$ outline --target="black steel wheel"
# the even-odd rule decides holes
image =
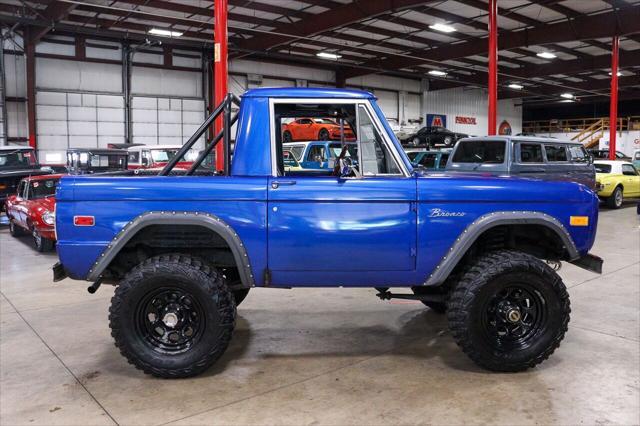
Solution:
[[[290,131],[284,131],[283,134],[283,142],[291,142],[292,140],[292,135]]]
[[[34,227],[32,230],[32,236],[34,241],[35,247],[38,252],[47,252],[53,249],[55,245],[54,241],[53,241],[42,236],[38,230]]]
[[[202,373],[220,358],[229,344],[235,323],[236,307],[223,275],[200,259],[182,254],[169,254],[150,258],[134,268],[121,280],[112,299],[109,318],[113,337],[116,345],[131,364],[145,373],[164,378],[180,378],[193,376]]]
[[[328,130],[323,128],[323,129],[320,130],[318,136],[318,140],[322,140],[324,141],[329,140],[330,136],[329,132]]]
[[[462,276],[454,288],[448,303],[447,317],[452,334],[457,343],[470,358],[479,365],[490,370],[511,372],[520,371],[533,367],[548,358],[559,346],[567,330],[570,317],[570,305],[568,293],[560,277],[548,265],[531,255],[519,252],[501,250],[486,255],[478,259]]]
[[[624,196],[622,187],[618,186],[613,192],[611,196],[607,198],[606,202],[608,207],[613,209],[617,209],[621,207],[623,203]]]

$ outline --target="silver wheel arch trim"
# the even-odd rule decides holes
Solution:
[[[97,281],[102,274],[125,245],[141,230],[152,225],[186,225],[203,226],[220,235],[230,247],[238,268],[239,275],[244,288],[255,287],[255,282],[246,248],[233,228],[217,216],[208,213],[198,212],[170,211],[161,211],[157,212],[147,212],[135,218],[121,229],[103,251],[92,266],[86,279],[88,281]]]
[[[518,224],[525,225],[542,225],[554,231],[561,240],[569,256],[569,260],[574,260],[581,257],[571,236],[562,223],[554,217],[541,212],[527,211],[504,211],[486,214],[480,217],[470,224],[459,236],[423,284],[425,286],[436,286],[442,284],[449,276],[455,267],[473,244],[482,233],[497,226]]]

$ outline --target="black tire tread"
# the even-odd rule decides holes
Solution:
[[[183,378],[197,375],[206,370],[222,356],[230,342],[235,324],[236,306],[232,294],[228,288],[221,274],[201,259],[183,254],[164,254],[150,258],[133,268],[121,281],[115,291],[109,311],[109,324],[115,345],[130,364],[147,374],[163,378]],[[195,269],[205,274],[210,278],[207,283],[207,292],[212,296],[217,295],[219,299],[219,313],[223,330],[222,336],[218,344],[211,347],[209,351],[189,367],[169,370],[155,367],[129,351],[122,341],[119,314],[127,293],[148,271],[154,272],[159,264],[170,264],[177,268],[182,268],[186,274]]]
[[[623,199],[624,201],[624,192],[622,188],[623,187],[617,186],[612,193],[606,200],[607,207],[611,209],[617,209],[621,207],[616,205],[615,196],[615,195],[618,190],[622,191]]]
[[[571,310],[568,292],[562,280],[554,270],[534,256],[522,252],[507,250],[499,250],[487,254],[479,258],[466,272],[461,278],[453,290],[448,302],[447,318],[453,338],[467,356],[480,366],[489,370],[504,372],[514,372],[523,371],[534,367],[547,359],[560,345],[568,328]],[[538,355],[524,363],[516,363],[508,364],[487,358],[473,346],[469,330],[466,325],[469,308],[478,289],[492,277],[498,276],[503,272],[515,270],[534,272],[547,279],[560,300],[563,317],[563,322],[557,334],[550,345]]]

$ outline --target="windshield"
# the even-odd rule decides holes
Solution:
[[[18,150],[6,151],[0,151],[0,167],[6,168],[15,167],[27,167],[35,165],[36,163],[34,154],[32,150]]]
[[[151,154],[153,162],[156,163],[168,162],[178,153],[179,149],[177,148],[166,148],[164,149],[151,149]],[[197,157],[197,152],[193,150],[189,150],[185,155],[183,161],[194,161]]]
[[[610,164],[601,164],[595,163],[597,164],[594,164],[596,171],[596,173],[611,173],[612,167]]]
[[[58,179],[49,179],[45,180],[38,180],[30,182],[28,199],[38,199],[47,197],[55,195],[56,186],[58,182]]]
[[[485,163],[500,164],[504,162],[505,156],[505,141],[467,141],[465,142],[460,142],[453,157],[453,163]]]

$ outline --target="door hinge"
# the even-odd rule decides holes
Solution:
[[[266,287],[270,286],[271,282],[271,271],[267,268],[265,268],[264,273],[264,286]]]
[[[417,251],[415,247],[412,247],[410,251],[411,257],[416,257],[417,255]]]
[[[417,203],[415,202],[411,202],[410,205],[411,211],[416,212],[417,212]]]

